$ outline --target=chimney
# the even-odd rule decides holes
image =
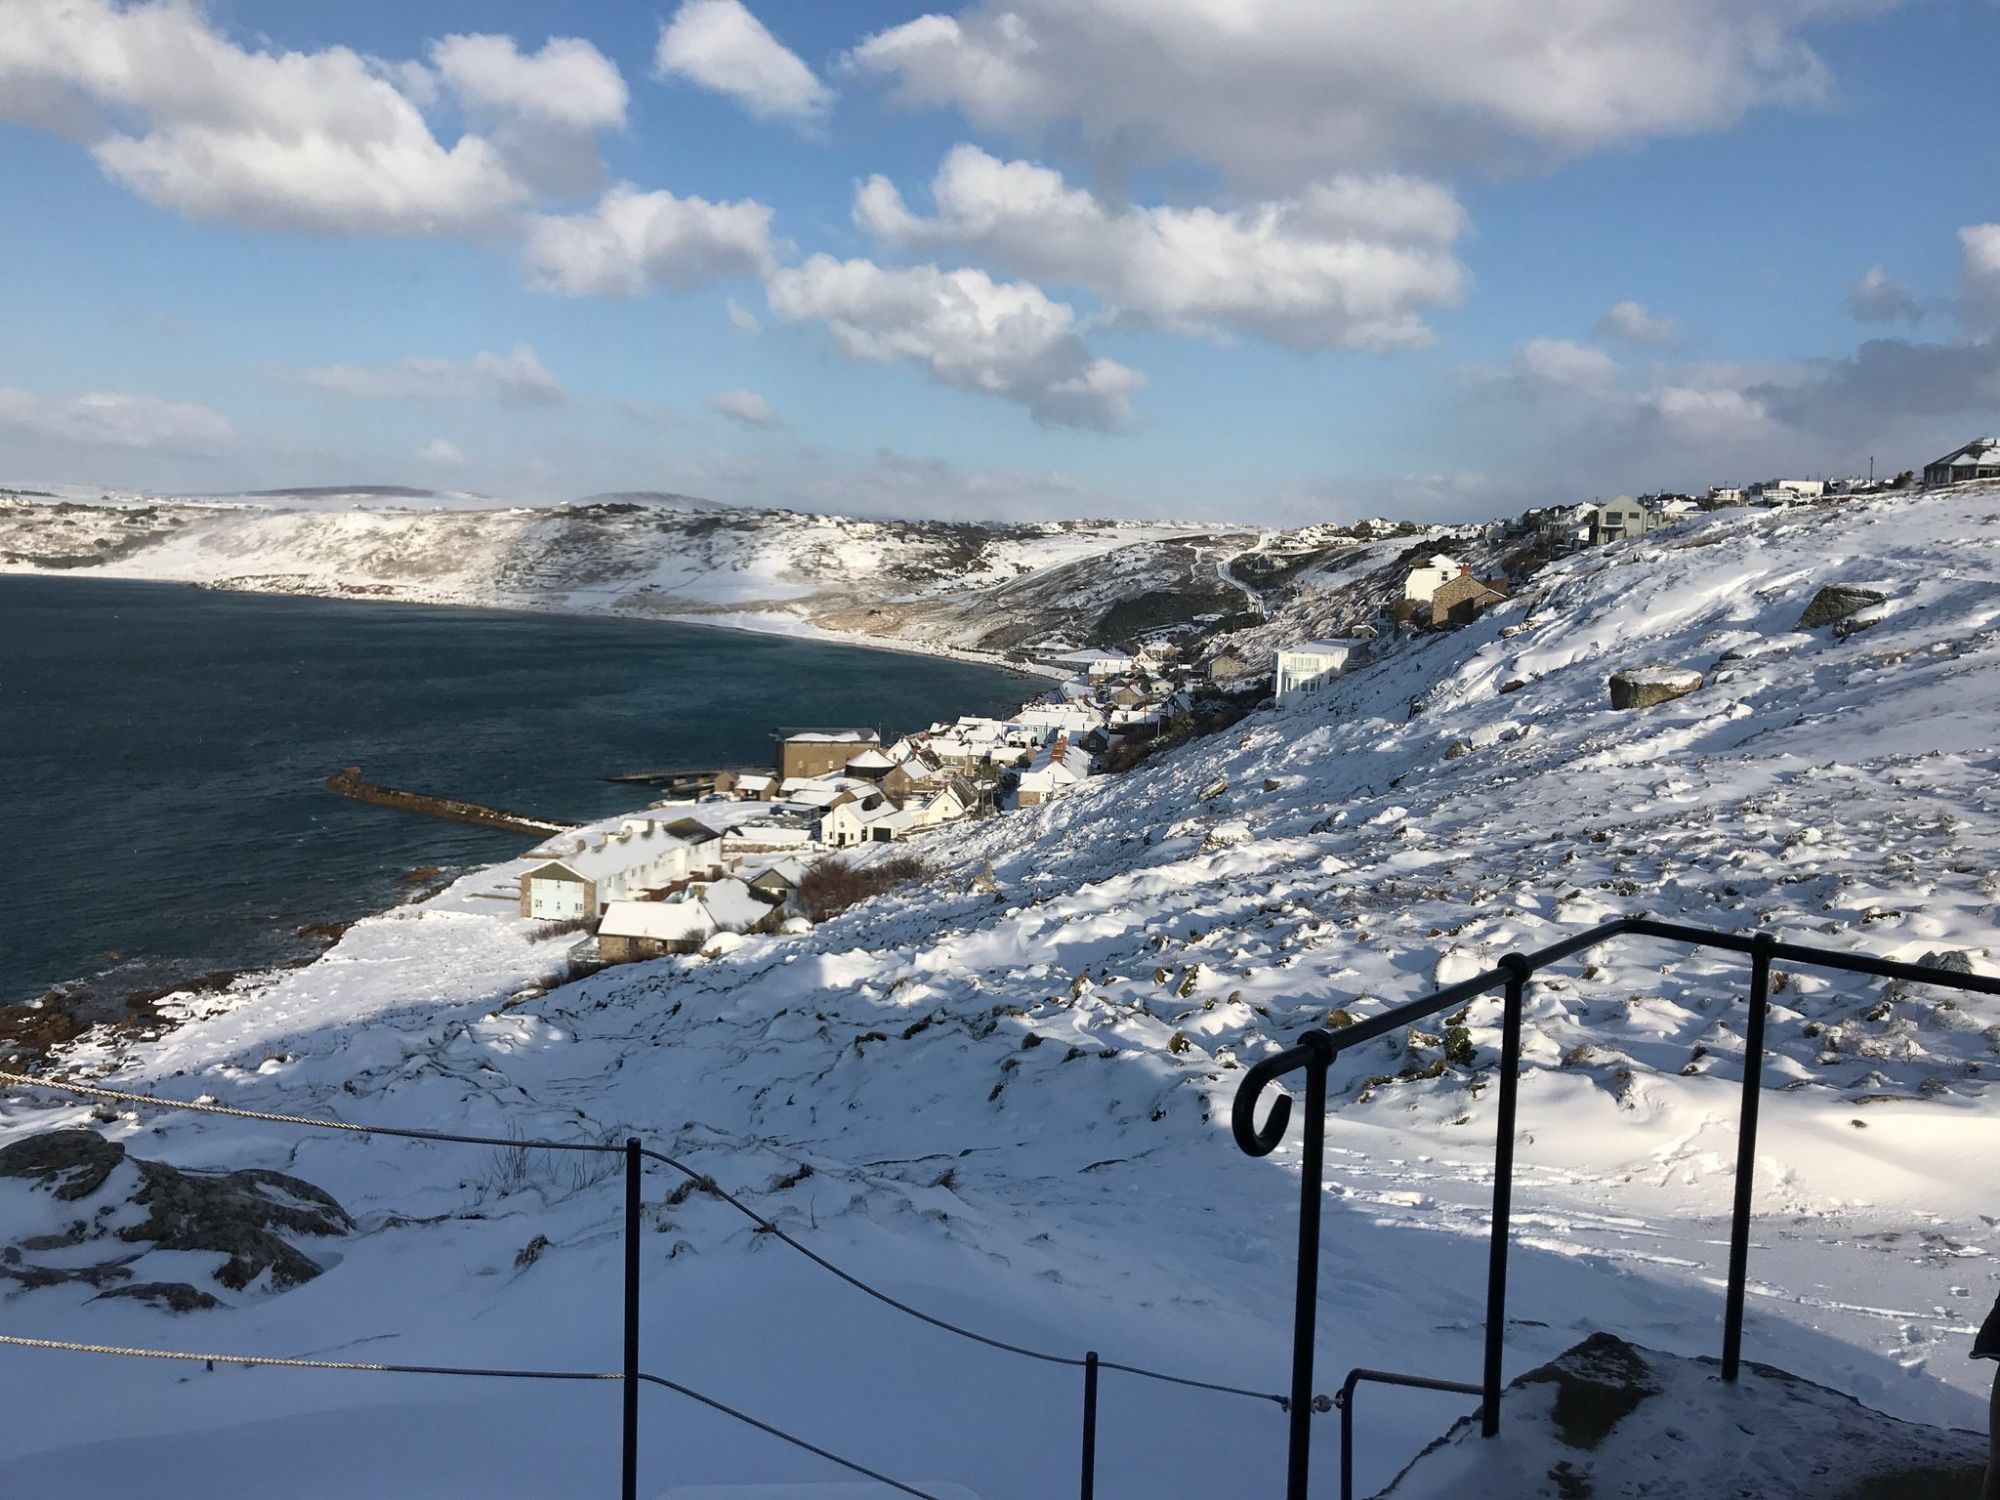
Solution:
[[[1458,576],[1463,579],[1470,579],[1473,575],[1473,571],[1469,565],[1461,564]]]

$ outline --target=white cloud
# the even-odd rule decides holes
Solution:
[[[417,449],[414,456],[421,462],[439,467],[454,468],[463,466],[467,461],[464,453],[456,444],[442,437],[437,437]]]
[[[530,346],[521,343],[508,353],[480,352],[465,362],[411,355],[391,366],[335,365],[302,371],[300,378],[312,385],[342,394],[368,398],[492,397],[514,404],[559,404],[568,398],[562,384],[544,367]]]
[[[765,429],[773,429],[782,425],[781,420],[762,396],[748,390],[738,389],[715,394],[708,399],[708,404],[712,410],[740,424]]]
[[[468,119],[485,131],[512,169],[537,191],[557,193],[585,192],[601,184],[604,172],[594,133],[623,126],[629,94],[618,68],[589,42],[575,38],[550,38],[537,53],[522,53],[510,36],[478,34],[449,36],[432,44],[430,54],[439,74],[458,99]]]
[[[468,133],[448,147],[432,134],[407,71],[376,64],[344,47],[281,53],[245,50],[218,33],[194,5],[163,0],[118,9],[106,0],[8,0],[6,25],[0,28],[0,116],[49,125],[59,104],[105,173],[156,205],[188,216],[251,227],[397,235],[468,234],[502,223],[524,196],[524,188],[492,142]]]
[[[1646,392],[1641,400],[1675,434],[1693,442],[1715,443],[1737,441],[1761,434],[1770,422],[1770,413],[1764,402],[1744,390],[1667,384]]]
[[[999,283],[974,268],[943,271],[933,265],[890,270],[865,259],[839,261],[823,253],[770,276],[766,291],[773,314],[785,323],[822,322],[847,358],[876,363],[915,361],[940,383],[1025,405],[1038,423],[1109,430],[1128,420],[1131,396],[1146,380],[1138,371],[1090,353],[1077,331],[1074,311],[1027,282]]]
[[[85,447],[139,450],[148,452],[202,456],[218,454],[231,446],[235,438],[228,420],[212,410],[196,404],[167,401],[144,395],[101,392],[62,398],[45,397],[19,388],[0,387],[0,428]]]
[[[738,303],[733,297],[726,302],[726,315],[731,328],[740,333],[747,335],[754,335],[760,332],[762,324],[754,312]]]
[[[1185,332],[1237,331],[1297,348],[1383,350],[1424,346],[1434,341],[1421,312],[1459,301],[1466,278],[1448,247],[1464,226],[1463,209],[1446,189],[1424,180],[1400,176],[1346,177],[1315,185],[1295,197],[1229,210],[1161,207],[1109,209],[1050,169],[1024,161],[1004,162],[971,145],[958,145],[946,155],[931,186],[935,216],[917,217],[888,178],[874,176],[858,188],[853,212],[857,224],[881,242],[898,246],[945,243],[974,251],[1034,280],[1086,287],[1128,319]]]
[[[430,55],[440,74],[468,108],[538,119],[573,130],[590,131],[619,127],[625,120],[629,92],[617,67],[590,42],[575,38],[550,38],[537,53],[522,53],[510,36],[486,34],[453,34],[431,44]]]
[[[1660,345],[1672,342],[1678,332],[1672,320],[1653,316],[1641,302],[1627,299],[1615,303],[1600,316],[1592,330],[1594,337],[1613,338],[1640,345]]]
[[[2000,222],[1962,227],[1959,232],[1962,248],[1961,279],[1967,324],[1977,330],[2000,333]]]
[[[1849,287],[1847,295],[1848,308],[1856,319],[1863,322],[1918,321],[1924,316],[1924,309],[1906,284],[1888,275],[1880,266],[1872,266]]]
[[[1570,341],[1550,338],[1537,338],[1525,342],[1517,349],[1512,369],[1517,377],[1546,385],[1583,389],[1604,387],[1616,379],[1620,368],[1615,360],[1601,350]]]
[[[663,78],[678,77],[733,98],[759,119],[784,118],[805,122],[821,116],[832,101],[832,93],[800,58],[788,49],[738,0],[684,0],[670,22],[662,26],[656,53],[656,67]]]
[[[623,183],[610,189],[591,212],[574,215],[535,215],[528,220],[523,252],[532,277],[543,289],[571,295],[634,296],[652,285],[685,289],[722,276],[767,273],[775,263],[770,240],[771,208],[748,199],[724,204],[662,191],[644,192]]]
[[[1484,0],[1342,0],[1339,4],[1268,0],[976,0],[956,15],[928,14],[868,37],[846,57],[847,68],[886,81],[902,103],[955,108],[980,127],[1032,136],[1073,124],[1087,143],[1200,158],[1242,181],[1291,183],[1329,170],[1493,160],[1523,154],[1564,158],[1623,143],[1728,127],[1754,105],[1802,106],[1824,101],[1832,90],[1826,68],[1800,34],[1809,23],[1856,9],[1844,0],[1551,0],[1527,7]]]

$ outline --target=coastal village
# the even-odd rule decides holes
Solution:
[[[781,729],[770,766],[702,773],[692,793],[555,835],[496,873],[491,899],[509,901],[548,935],[581,934],[572,961],[588,966],[725,950],[744,935],[798,931],[922,868],[892,847],[971,819],[1047,804],[1099,772],[1127,769],[1157,745],[1198,726],[1216,728],[1267,699],[1283,707],[1324,690],[1396,636],[1458,629],[1503,602],[1542,564],[1574,550],[1635,541],[1696,513],[1734,507],[1836,504],[1849,497],[1911,488],[1914,472],[1887,481],[1775,478],[1691,495],[1659,494],[1537,510],[1480,526],[1432,528],[1404,553],[1372,618],[1348,620],[1339,634],[1281,641],[1262,651],[1226,639],[1206,650],[1166,629],[1127,650],[1057,646],[1024,654],[1022,665],[1053,680],[1050,690],[1006,719],[967,715],[886,741],[875,728]],[[2000,476],[2000,439],[1978,439],[1924,467],[1925,489]],[[1363,522],[1345,532],[1316,527],[1295,534],[1297,546],[1315,553],[1395,529],[1389,522]],[[1652,684],[1612,683],[1617,706],[1678,694]]]

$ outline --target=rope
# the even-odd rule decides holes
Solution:
[[[961,1326],[911,1306],[869,1284],[823,1257],[704,1175],[663,1153],[643,1147],[641,1154],[675,1168],[755,1223],[764,1232],[769,1233],[837,1278],[882,1303],[927,1324],[987,1346],[1041,1362],[1073,1368],[1084,1368],[1087,1360],[1039,1350],[1001,1340]],[[1289,1400],[1284,1396],[1184,1377],[1108,1360],[1099,1360],[1099,1369],[1112,1369],[1171,1384],[1271,1401],[1288,1410]]]
[[[462,1134],[414,1128],[361,1124],[321,1118],[243,1109],[219,1104],[168,1099],[68,1081],[40,1078],[0,1069],[0,1082],[70,1092],[114,1101],[329,1130],[466,1144],[622,1154],[623,1146],[594,1142],[567,1142]]]
[[[185,1110],[306,1127],[508,1148],[570,1150],[623,1154],[623,1146],[470,1135],[409,1128],[377,1126],[243,1109],[218,1104],[173,1100],[92,1085],[46,1079],[0,1070],[0,1082],[61,1091],[146,1106]],[[766,1232],[842,1281],[883,1304],[927,1324],[991,1348],[1061,1367],[1084,1368],[1085,1359],[1038,1350],[989,1336],[927,1313],[882,1291],[820,1255],[701,1172],[662,1152],[643,1147],[640,1154],[678,1171]],[[1281,1410],[1290,1410],[1287,1396],[1191,1378],[1103,1359],[1099,1366],[1168,1384],[1276,1403]]]
[[[112,1356],[259,1367],[517,1379],[622,1382],[620,1372],[562,1371],[323,1360],[152,1349],[0,1334],[0,1345]],[[639,1371],[637,1380],[658,1385],[845,1469],[922,1500],[937,1500],[934,1496],[849,1460],[686,1386],[659,1376]]]

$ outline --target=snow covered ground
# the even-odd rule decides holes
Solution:
[[[1048,636],[1082,640],[1110,604],[1148,589],[1222,588],[1197,541],[1230,537],[1229,528],[1114,521],[1001,524],[889,521],[731,507],[677,496],[606,496],[559,507],[511,506],[487,497],[423,492],[293,491],[269,496],[155,497],[72,488],[0,496],[0,570],[185,582],[246,591],[593,613],[622,613],[821,638],[904,645],[945,654],[999,650]]]
[[[555,958],[470,877],[436,899],[358,924],[319,964],[221,998],[157,1044],[78,1049],[72,1067],[167,1095],[390,1124],[578,1139],[644,1135],[892,1294],[1000,1337],[1274,1391],[1285,1384],[1297,1143],[1259,1162],[1236,1153],[1225,1120],[1241,1067],[1339,1010],[1357,1018],[1621,912],[1793,936],[1906,959],[1954,950],[1999,973],[2000,495],[1990,491],[1710,517],[1563,561],[1465,630],[1393,641],[1333,689],[1048,804],[930,840],[932,876],[792,939],[746,939],[723,955],[623,967],[521,1001]],[[1983,1422],[1982,1374],[1964,1351],[1998,1288],[2000,1005],[1796,973],[1773,996],[1746,1352],[1902,1417],[1973,1428]],[[333,1192],[363,1232],[303,1247],[333,1265],[297,1290],[222,1292],[227,1309],[177,1316],[66,1286],[6,1296],[0,1333],[346,1359],[616,1368],[619,1184],[558,1162],[522,1174],[498,1152],[151,1112],[103,1122],[138,1154],[188,1167],[274,1166]],[[1735,1134],[1743,963],[1634,942],[1534,984],[1525,1031],[1508,1363],[1516,1374],[1602,1328],[1675,1353],[1716,1352]],[[23,1493],[284,1494],[604,1494],[616,1479],[616,1389],[181,1366],[0,1350],[1,1455]],[[1075,1485],[1079,1378],[909,1322],[662,1173],[648,1183],[646,1366],[895,1475],[958,1485],[983,1500],[1063,1494]],[[1469,1008],[1470,1063],[1447,1059],[1442,1034],[1394,1035],[1344,1058],[1333,1080],[1319,1356],[1327,1391],[1351,1364],[1477,1377],[1499,1007]],[[1105,1374],[1098,1492],[1171,1497],[1272,1493],[1282,1474],[1284,1417],[1272,1404]],[[659,1390],[645,1391],[645,1494],[841,1479],[816,1461]],[[1371,1391],[1360,1451],[1365,1493],[1465,1410],[1465,1399]],[[1703,672],[1699,691],[1642,711],[1609,709],[1608,674],[1656,662]],[[1888,595],[1860,633],[1794,627],[1818,587],[1838,580]],[[15,1094],[3,1106],[7,1137],[90,1119],[89,1107]],[[1332,1483],[1336,1427],[1320,1424],[1321,1482]]]

